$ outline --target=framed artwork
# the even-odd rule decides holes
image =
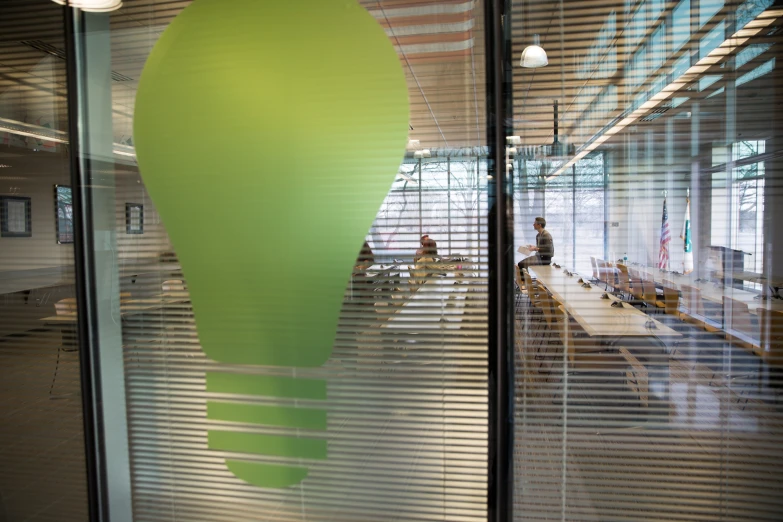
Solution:
[[[9,196],[0,196],[0,237],[32,237],[31,216],[31,197]]]
[[[74,239],[73,212],[73,204],[72,191],[71,186],[55,185],[56,232],[58,244],[73,243]]]
[[[144,226],[144,214],[143,205],[132,203],[126,203],[126,234],[143,234]]]

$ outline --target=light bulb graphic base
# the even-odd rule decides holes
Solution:
[[[242,423],[250,427],[268,427],[327,432],[327,416],[325,410],[307,407],[250,404],[244,399],[249,396],[288,400],[326,401],[326,381],[317,379],[297,378],[223,372],[207,372],[207,392],[229,396],[207,401],[207,419],[214,421]],[[327,456],[327,440],[308,436],[295,436],[214,429],[209,429],[208,434],[208,449],[249,455],[302,460],[325,460]],[[227,467],[238,478],[259,487],[270,488],[282,488],[295,486],[307,477],[309,470],[304,466],[258,462],[236,458],[226,460]]]

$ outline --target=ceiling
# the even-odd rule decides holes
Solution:
[[[578,118],[595,98],[597,90],[611,84],[618,86],[616,107],[591,123],[591,134],[621,114],[627,105],[624,67],[637,48],[623,45],[632,15],[625,12],[626,0],[539,2],[511,0],[511,45],[513,56],[514,131],[527,146],[541,146],[553,142],[553,100],[560,101],[560,141],[571,139],[578,148],[585,140],[574,129]],[[485,99],[483,8],[481,0],[359,0],[384,28],[397,49],[408,82],[411,104],[410,137],[431,149],[454,149],[484,145],[485,132]],[[0,118],[57,129],[66,130],[64,41],[61,9],[49,0],[4,0],[0,4]],[[132,145],[132,117],[136,86],[146,58],[163,30],[190,1],[125,0],[122,8],[111,15],[112,82],[114,142]],[[638,122],[637,127],[659,129],[676,114],[689,112],[694,101],[701,101],[701,114],[707,124],[702,132],[725,136],[726,95],[714,94],[727,78],[739,76],[778,53],[780,32],[755,38],[751,43],[775,44],[738,70],[714,67],[723,78],[704,92],[686,87],[677,95],[687,100],[662,117]],[[769,127],[762,114],[775,101],[781,76],[777,69],[737,90],[737,132],[755,136],[769,134]],[[536,32],[549,57],[549,66],[538,69],[523,69],[517,65],[520,54]],[[595,65],[611,61],[616,65],[601,74],[583,67],[609,14],[615,13],[616,25],[608,46],[597,45],[599,52],[593,56]],[[41,139],[28,147],[56,146]],[[687,122],[676,121],[673,127],[687,129]],[[604,145],[609,147],[622,141],[619,136]],[[729,13],[735,6],[726,6],[719,16]],[[647,39],[656,26],[648,23]],[[616,52],[614,60],[607,51],[611,46]],[[0,147],[4,142],[4,133],[0,132]]]

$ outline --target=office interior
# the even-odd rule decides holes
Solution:
[[[505,147],[511,245],[507,283],[513,306],[513,343],[507,348],[514,375],[509,519],[488,510],[490,389],[488,378],[491,297],[488,216],[499,175],[489,159],[485,0],[358,0],[388,35],[405,73],[410,103],[409,141],[390,189],[365,239],[374,258],[349,278],[330,359],[320,368],[229,367],[211,360],[201,350],[183,266],[135,160],[132,110],[144,62],[167,26],[192,2],[184,0],[126,0],[110,13],[90,13],[87,74],[109,98],[86,101],[99,118],[106,159],[95,176],[96,292],[104,301],[100,334],[105,395],[111,520],[775,520],[781,511],[781,335],[783,264],[780,259],[781,107],[780,38],[783,10],[774,0],[563,0],[553,3],[511,0],[505,3],[506,89],[510,106]],[[7,0],[0,5],[0,373],[0,464],[0,521],[89,519],[89,494],[81,396],[84,341],[78,334],[73,192],[64,8],[49,0]],[[250,424],[217,416],[208,404],[232,403],[231,395],[209,389],[204,375],[220,370],[257,378],[302,377],[326,381],[325,399],[303,399],[294,405],[326,412],[325,426],[302,428]],[[218,430],[328,441],[328,458],[299,458],[309,471],[300,485],[261,489],[231,473],[226,460],[285,465],[286,457],[220,449],[208,436]],[[551,265],[516,266],[536,242],[535,217],[544,217],[555,247]],[[242,397],[242,405],[294,406],[283,397]],[[423,262],[416,257],[424,234],[437,241],[437,255]],[[546,65],[521,66],[534,44],[546,52]],[[241,228],[249,242],[262,223],[228,223]],[[216,154],[205,135],[200,153]]]

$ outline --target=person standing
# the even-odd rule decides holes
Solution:
[[[554,254],[554,247],[552,235],[545,229],[546,225],[546,221],[544,217],[536,217],[533,226],[537,232],[536,241],[536,246],[528,245],[529,250],[536,252],[536,254],[523,260],[518,263],[520,269],[536,265],[549,265]]]

